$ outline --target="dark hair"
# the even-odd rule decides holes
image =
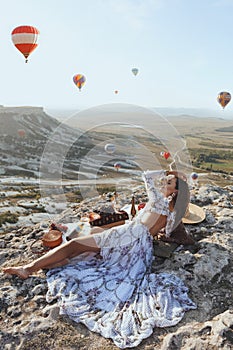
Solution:
[[[173,230],[179,225],[187,210],[190,200],[190,193],[189,188],[187,182],[182,179],[178,177],[176,177],[176,185],[175,189],[178,190],[177,195],[172,199],[171,204],[172,207],[176,214],[175,217],[175,221],[173,226]]]

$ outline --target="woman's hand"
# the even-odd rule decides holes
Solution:
[[[179,178],[180,178],[184,181],[187,182],[187,177],[185,173],[179,171],[171,170],[173,171],[168,171],[167,170],[166,175],[174,175]]]

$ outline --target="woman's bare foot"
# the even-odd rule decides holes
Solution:
[[[27,279],[28,278],[30,274],[26,267],[20,266],[16,267],[11,267],[3,268],[3,272],[11,275],[16,275],[23,279]]]

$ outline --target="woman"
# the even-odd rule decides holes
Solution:
[[[65,314],[75,321],[84,323],[91,330],[97,332],[107,338],[112,338],[115,344],[120,348],[134,347],[151,334],[155,326],[162,327],[176,325],[182,318],[185,311],[196,308],[195,304],[187,297],[187,289],[179,278],[170,274],[162,273],[157,275],[150,273],[151,266],[153,259],[153,236],[158,234],[161,228],[165,227],[165,231],[167,238],[185,214],[189,200],[189,190],[183,174],[177,172],[151,171],[146,171],[143,175],[149,199],[145,207],[132,222],[103,231],[98,228],[99,232],[89,236],[74,239],[54,249],[45,255],[22,267],[10,267],[2,270],[6,273],[18,275],[22,278],[26,278],[32,273],[41,269],[50,269],[47,274],[48,286],[47,301],[59,298],[60,313]],[[155,180],[160,181],[160,189],[156,188],[154,184]],[[92,255],[87,256],[86,252],[92,252]]]

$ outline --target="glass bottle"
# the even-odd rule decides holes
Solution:
[[[135,199],[134,195],[132,195],[131,206],[131,212],[130,210],[131,217],[131,221],[136,215],[136,210],[135,203]]]

